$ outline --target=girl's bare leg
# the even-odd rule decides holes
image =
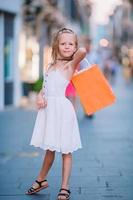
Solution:
[[[67,189],[68,191],[69,187],[69,181],[71,173],[72,163],[72,154],[70,153],[68,154],[62,154],[62,181],[61,188]],[[63,200],[64,198],[64,200],[67,198],[64,196],[59,195],[58,198],[58,200],[61,200],[59,199]],[[69,193],[65,190],[61,190],[60,194],[61,193],[65,193],[67,194]]]
[[[28,194],[32,194],[37,192],[37,190],[39,191],[44,188],[48,187],[48,185],[47,181],[45,181],[43,180],[47,178],[46,177],[53,163],[55,156],[55,152],[54,152],[47,150],[45,155],[43,163],[39,174],[37,180],[38,182],[35,181],[32,185],[30,189],[25,193]],[[41,186],[37,183],[40,182]],[[42,187],[40,188],[38,190],[38,187]]]
[[[68,154],[62,154],[62,163],[63,161],[62,168],[62,181],[61,188],[69,189],[69,181],[71,173],[72,163],[72,154],[70,153]]]
[[[39,174],[37,180],[40,181],[44,180],[46,177],[53,163],[55,156],[55,151],[53,151],[47,150],[45,155],[43,163]]]

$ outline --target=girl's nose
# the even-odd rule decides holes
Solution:
[[[69,44],[65,44],[65,48],[69,48]]]

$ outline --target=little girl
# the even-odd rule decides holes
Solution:
[[[77,150],[77,149],[81,148],[81,143],[78,125],[76,115],[73,107],[71,102],[65,97],[65,92],[66,88],[70,81],[77,67],[81,60],[85,57],[86,53],[85,48],[78,48],[78,43],[76,34],[70,29],[64,28],[57,32],[53,40],[52,49],[52,53],[53,63],[49,67],[46,73],[45,83],[37,98],[38,113],[32,137],[30,144],[41,148],[46,151],[43,163],[40,171],[38,175],[36,180],[31,187],[26,193],[30,195],[35,193],[49,186],[46,178],[55,158],[55,152],[62,152],[62,181],[61,188],[57,197],[58,200],[66,200],[70,199],[69,180],[71,172],[72,162],[72,152]]]

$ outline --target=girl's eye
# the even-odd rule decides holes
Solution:
[[[69,44],[64,43],[60,43],[61,46],[67,45],[71,46],[75,45],[72,43],[67,43]]]

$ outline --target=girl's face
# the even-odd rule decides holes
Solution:
[[[76,49],[76,39],[74,34],[68,33],[62,33],[59,37],[59,44],[58,48],[59,52],[57,53],[59,54],[58,57],[63,59],[64,58],[68,58],[70,57],[75,53]]]

